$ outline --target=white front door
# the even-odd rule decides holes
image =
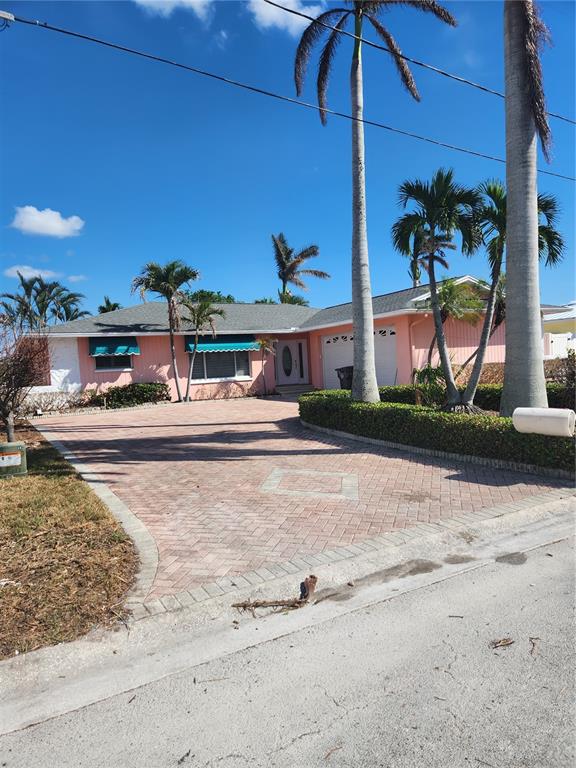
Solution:
[[[277,385],[304,384],[308,383],[308,373],[307,344],[306,340],[299,339],[281,340],[277,342],[276,351],[276,359]]]

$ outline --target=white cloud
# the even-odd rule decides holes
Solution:
[[[74,283],[80,282],[84,281],[88,279],[85,275],[80,274],[78,275],[69,275],[67,279],[68,279],[69,282]]]
[[[222,50],[225,48],[229,38],[229,34],[225,29],[221,29],[215,36],[217,46]]]
[[[289,13],[266,3],[262,0],[249,0],[248,8],[256,25],[263,30],[274,28],[286,31],[293,36],[297,36],[310,24],[309,20]],[[325,9],[324,2],[312,5],[305,4],[300,0],[283,0],[282,5],[310,16],[315,17]]]
[[[158,15],[167,18],[178,8],[192,10],[201,21],[208,21],[211,9],[212,0],[134,0],[135,3],[140,6],[152,15]]]
[[[24,278],[27,279],[37,276],[46,279],[60,277],[59,273],[50,270],[46,270],[25,265],[15,265],[3,271],[4,276],[11,278],[17,278],[20,272]]]
[[[11,227],[17,229],[24,234],[43,235],[60,238],[72,237],[80,234],[85,222],[78,216],[74,215],[67,218],[63,217],[60,212],[49,209],[39,210],[33,206],[16,207],[16,213]]]

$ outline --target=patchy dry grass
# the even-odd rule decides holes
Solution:
[[[122,598],[133,582],[138,562],[132,542],[104,505],[74,470],[37,431],[28,425],[21,425],[15,437],[28,445],[28,476],[0,479],[0,658],[77,638],[97,625],[109,625],[123,618]]]

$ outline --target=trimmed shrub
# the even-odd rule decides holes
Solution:
[[[548,405],[553,408],[570,408],[576,411],[576,391],[571,387],[567,387],[559,383],[547,383]],[[486,411],[499,411],[503,384],[481,384],[478,388],[474,400],[474,404]],[[409,385],[379,387],[381,401],[391,403],[401,403],[415,405],[415,391],[413,386]]]
[[[123,386],[111,387],[103,392],[92,394],[89,401],[88,405],[102,406],[113,409],[138,405],[148,403],[154,403],[171,400],[170,390],[168,385],[164,383],[150,382],[152,383],[133,383]]]
[[[494,416],[444,413],[433,409],[399,403],[358,403],[351,400],[348,393],[325,391],[303,394],[299,400],[300,417],[308,423],[357,435],[413,446],[459,454],[472,455],[574,472],[575,446],[574,439],[517,433],[511,419]]]

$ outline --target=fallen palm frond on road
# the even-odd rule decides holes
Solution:
[[[0,659],[45,646],[77,638],[98,625],[108,625],[124,619],[123,598],[133,582],[137,561],[132,542],[98,497],[56,450],[33,427],[21,426],[17,431],[17,439],[27,443],[29,475],[0,479]]]

